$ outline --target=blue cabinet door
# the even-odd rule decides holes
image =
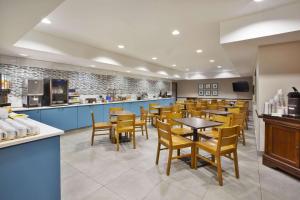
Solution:
[[[123,108],[123,103],[113,103],[111,104],[106,104],[102,105],[103,115],[103,121],[109,121],[109,109],[113,107],[119,107]]]
[[[89,106],[91,107],[91,111],[94,112],[95,120],[97,122],[103,122],[104,120],[104,113],[103,115],[104,111],[104,106],[102,105],[91,105],[93,106]]]
[[[19,111],[16,113],[20,113],[28,115],[29,118],[37,121],[41,121],[41,114],[40,110],[31,110],[27,111]]]
[[[78,129],[79,128],[87,127],[92,125],[91,113],[91,109],[90,106],[79,106],[78,109],[78,120],[77,118],[78,122],[77,121],[78,125]]]
[[[73,107],[69,108],[63,108],[49,109],[41,110],[41,122],[54,127],[64,130],[68,130],[75,129],[78,127],[77,123],[78,119],[77,118],[78,114],[78,110],[77,107]]]

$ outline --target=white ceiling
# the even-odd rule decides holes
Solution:
[[[222,21],[292,2],[295,0],[265,0],[264,2],[256,3],[251,0],[190,0],[186,1],[178,0],[94,0],[67,0],[47,17],[53,22],[50,26],[42,23],[38,24],[34,29],[61,37],[70,39],[100,48],[117,52],[172,68],[173,63],[177,65],[176,69],[184,70],[188,67],[191,71],[204,72],[219,71],[216,66],[221,65],[226,69],[233,70],[233,66],[219,42],[220,39],[219,24]],[[182,33],[176,37],[171,35],[172,30],[177,29]],[[127,47],[124,49],[118,49],[117,44],[122,44]],[[202,49],[203,53],[197,54],[195,49]],[[153,61],[151,57],[157,57],[159,60]],[[210,63],[209,59],[214,59],[216,63]]]
[[[220,23],[225,21],[234,19],[294,2],[299,2],[300,0],[264,0],[263,2],[257,3],[252,0],[136,0],[66,0],[46,17],[52,21],[51,25],[40,23],[35,26],[33,31],[40,32],[80,44],[106,50],[141,60],[146,64],[149,62],[156,66],[155,73],[160,69],[168,72],[173,69],[175,75],[179,69],[184,75],[186,67],[191,70],[186,75],[193,78],[220,77],[224,74],[229,77],[239,76],[238,69],[240,66],[233,64],[231,59],[220,43]],[[247,76],[252,75],[252,68],[243,71],[243,76]],[[175,37],[170,33],[175,29],[179,30],[181,34]],[[85,63],[87,66],[90,61],[81,59],[82,61],[78,65]],[[119,44],[125,45],[125,49],[117,49]],[[79,59],[72,58],[71,64],[75,64]],[[198,49],[202,49],[204,53],[198,54],[195,52]],[[216,63],[210,63],[209,59],[214,59]],[[224,67],[221,69],[217,68],[218,64]],[[42,54],[36,54],[35,59]],[[157,57],[155,61],[150,58]],[[63,60],[63,55],[58,59]],[[172,67],[173,63],[178,66]],[[47,59],[46,54],[43,58]],[[125,67],[123,71],[128,70]],[[30,51],[32,55],[35,53]]]

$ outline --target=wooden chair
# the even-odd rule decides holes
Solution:
[[[116,148],[118,152],[119,150],[119,146],[120,140],[119,142],[120,136],[120,134],[124,133],[129,135],[133,144],[133,148],[135,149],[136,148],[135,131],[135,115],[133,114],[129,115],[119,115],[117,118],[117,122],[115,130]]]
[[[170,125],[159,120],[157,120],[158,140],[157,152],[156,159],[156,165],[158,165],[159,161],[160,151],[163,150],[168,149],[169,153],[168,152],[168,157],[167,169],[166,173],[168,177],[170,175],[171,161],[172,159],[176,159],[185,157],[189,157],[192,159],[191,166],[192,168],[194,165],[195,151],[193,142],[192,141],[180,136],[174,135],[171,132],[171,127]],[[191,148],[191,154],[185,154],[173,157],[173,150],[183,149],[184,148]],[[161,145],[165,146],[165,148],[161,149]]]
[[[135,128],[140,128],[140,129],[142,133],[143,136],[144,134],[144,129],[146,133],[146,139],[148,139],[148,135],[147,120],[147,116],[148,114],[146,110],[141,106],[140,109],[140,119],[136,120],[135,121]]]
[[[182,124],[175,121],[173,120],[176,119],[182,118],[182,114],[180,113],[168,113],[166,116],[167,122],[171,127],[171,132],[172,134],[181,136],[186,137],[184,136],[189,136],[194,132],[189,128],[184,128]]]
[[[212,110],[218,110],[218,104],[214,103],[216,104],[209,104],[207,105],[207,109]]]
[[[158,117],[156,118],[162,121],[166,120],[168,112],[169,113],[171,113],[171,107],[163,107],[161,108],[160,109],[160,115],[155,116]]]
[[[228,112],[233,113],[240,113],[240,108],[236,107],[238,108],[228,108]]]
[[[91,112],[92,124],[92,130],[91,145],[95,144],[94,143],[94,137],[96,136],[105,135],[109,135],[111,138],[112,130],[112,124],[109,122],[95,122],[95,119],[94,114],[95,113]],[[110,131],[107,133],[102,133],[96,134],[96,132],[102,132],[105,131]]]
[[[115,111],[123,111],[123,108],[121,107],[113,107],[109,108],[109,118],[111,123],[115,124],[117,121],[117,117],[116,116],[112,116],[111,113]]]
[[[239,113],[233,113],[232,115],[231,126],[238,126],[240,127],[240,131],[239,136],[243,138],[242,139],[243,145],[246,145],[245,136],[245,131],[244,133],[245,126],[245,122],[246,118],[245,117],[245,113],[243,112]]]
[[[154,125],[154,116],[155,118],[158,114],[158,109],[157,109],[153,107],[158,106],[158,104],[152,103],[150,103],[149,106],[148,114],[148,118],[150,119],[152,125]]]
[[[182,110],[180,105],[176,104],[171,107],[171,112],[176,113],[181,113],[181,109]]]
[[[196,151],[194,152],[198,152],[198,149],[204,150],[212,155],[212,159],[209,159],[199,154],[195,155],[194,168],[196,168],[195,163],[197,163],[197,158],[199,158],[217,167],[217,175],[220,187],[221,186],[223,185],[222,171],[221,158],[223,156],[228,158],[234,161],[235,171],[236,178],[239,178],[238,155],[237,157],[237,143],[239,132],[239,126],[232,126],[234,127],[223,128],[219,129],[219,135],[217,140],[213,139],[203,141],[195,142]],[[231,154],[233,154],[233,157],[231,157]]]
[[[206,117],[206,113],[202,111],[196,110],[192,110],[191,113],[191,117],[205,118]]]
[[[196,105],[193,103],[188,103],[187,105],[186,103],[187,114],[190,115],[191,115],[192,110],[196,110]]]
[[[215,139],[218,138],[219,134],[219,129],[223,128],[228,127],[231,125],[231,116],[215,115],[212,116],[212,121],[220,122],[223,123],[222,125],[215,127],[208,131],[201,131],[200,134],[206,137],[215,138]]]

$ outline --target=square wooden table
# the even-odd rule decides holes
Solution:
[[[218,122],[216,122],[203,119],[195,117],[190,117],[192,118],[184,118],[172,119],[175,121],[183,124],[191,128],[192,128],[193,132],[193,141],[197,141],[199,140],[198,129],[209,128],[219,126],[223,124],[224,123]]]
[[[220,115],[226,116],[232,114],[231,112],[218,110],[204,110],[202,111],[209,114]]]

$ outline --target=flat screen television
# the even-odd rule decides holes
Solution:
[[[246,81],[237,81],[239,82],[234,82],[232,83],[233,87],[233,91],[236,92],[249,92],[249,83]]]

